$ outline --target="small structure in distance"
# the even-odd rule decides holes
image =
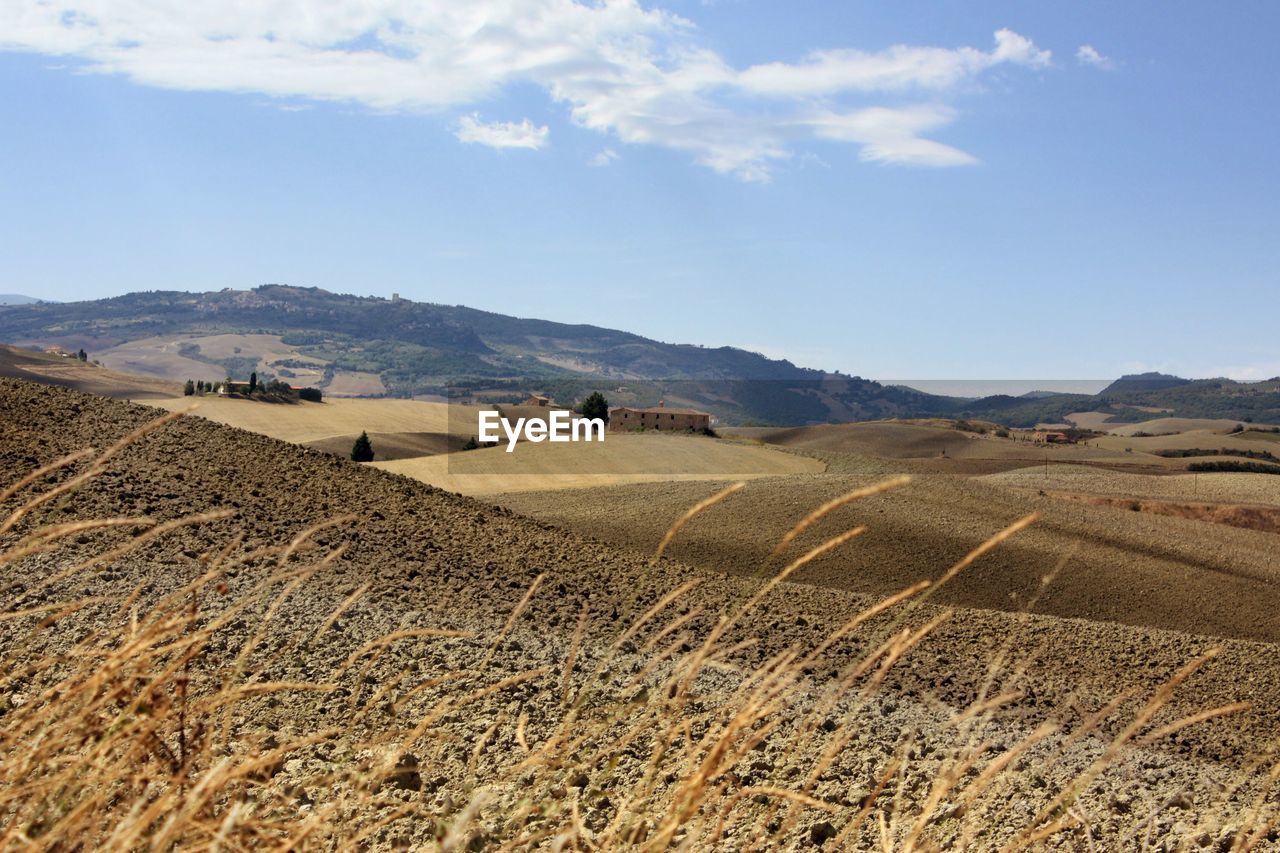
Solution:
[[[622,406],[609,409],[608,429],[615,432],[648,429],[664,431],[705,431],[710,429],[711,414],[697,410],[664,406],[666,401],[660,401],[656,407],[638,408]]]

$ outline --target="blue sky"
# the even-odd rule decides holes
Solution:
[[[1080,378],[1146,369],[1258,379],[1280,374],[1274,315],[1280,267],[1280,83],[1276,3],[758,2],[577,3],[567,0],[449,3],[356,2],[243,4],[55,0],[0,5],[0,291],[73,301],[141,289],[206,290],[278,282],[479,307],[504,313],[627,329],[666,341],[739,345],[812,366],[880,378]]]

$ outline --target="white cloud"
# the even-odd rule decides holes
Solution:
[[[887,163],[900,163],[939,167],[969,165],[978,162],[974,157],[958,149],[921,137],[921,133],[943,126],[953,119],[953,111],[946,107],[919,106],[904,108],[873,107],[846,114],[830,114],[812,118],[807,123],[820,138],[861,144],[860,157],[865,160]]]
[[[615,160],[619,159],[619,156],[615,150],[611,148],[605,148],[593,156],[588,162],[589,165],[595,167],[602,167],[608,165]]]
[[[955,120],[956,112],[944,104],[947,94],[978,89],[983,76],[1000,67],[1045,68],[1051,56],[1017,32],[996,31],[993,48],[897,46],[874,52],[849,49],[818,51],[795,63],[771,62],[738,69],[698,42],[695,26],[670,12],[642,7],[639,0],[467,0],[335,0],[321,4],[282,0],[204,4],[170,0],[0,0],[0,48],[79,59],[88,71],[122,75],[142,84],[182,90],[248,92],[296,100],[345,102],[393,112],[468,112],[513,85],[533,85],[567,108],[574,123],[622,143],[660,146],[688,153],[698,163],[745,180],[763,180],[800,145],[815,139],[853,144],[863,161],[937,167],[975,163],[971,155],[925,137]],[[527,122],[484,124],[472,113],[456,122],[459,140],[503,147],[541,148],[550,131]]]
[[[990,53],[967,47],[952,49],[925,47],[895,46],[878,53],[849,50],[817,51],[801,64],[773,63],[753,66],[736,75],[734,82],[745,90],[758,94],[788,96],[832,95],[844,92],[889,92],[913,90],[943,90],[953,88],[1000,64],[1012,64],[1035,68],[1047,67],[1051,61],[1051,52],[1038,49],[1031,41],[1007,29],[995,33],[996,46]]]
[[[1114,62],[1109,58],[1101,54],[1097,49],[1090,45],[1086,44],[1080,46],[1075,54],[1078,63],[1105,70],[1110,70],[1114,68]]]
[[[455,136],[462,142],[480,144],[495,148],[523,148],[536,150],[545,146],[549,136],[549,128],[545,126],[535,126],[526,118],[519,123],[509,122],[498,122],[488,123],[482,122],[476,114],[461,117],[455,131]]]

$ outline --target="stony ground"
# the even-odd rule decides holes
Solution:
[[[219,594],[233,601],[278,567],[254,549],[281,545],[317,521],[352,516],[318,532],[296,563],[345,549],[281,605],[253,662],[269,680],[333,680],[338,689],[245,702],[229,721],[234,742],[259,744],[340,723],[343,734],[285,760],[276,772],[297,781],[297,809],[318,808],[333,791],[310,782],[321,770],[361,759],[363,745],[447,704],[428,734],[411,743],[412,763],[367,806],[385,813],[413,806],[414,817],[390,822],[367,840],[376,848],[431,846],[467,813],[477,849],[521,836],[533,818],[515,818],[530,798],[545,800],[547,814],[564,814],[570,801],[582,824],[577,843],[605,831],[643,774],[645,749],[621,737],[617,714],[649,714],[673,658],[648,671],[655,649],[693,645],[760,585],[742,571],[766,512],[783,528],[823,497],[821,490],[781,494],[756,506],[746,490],[700,517],[684,531],[697,557],[699,526],[736,505],[757,507],[733,527],[744,545],[724,547],[722,574],[708,556],[649,565],[639,541],[623,547],[321,453],[195,419],[182,419],[146,436],[113,458],[99,478],[31,514],[0,546],[41,524],[123,515],[173,520],[197,511],[231,510],[231,517],[177,530],[135,546],[128,556],[48,586],[43,581],[73,561],[130,541],[129,530],[86,532],[64,549],[0,567],[7,609],[92,596],[100,600],[38,631],[31,620],[7,620],[0,629],[0,649],[9,661],[30,660],[129,618],[122,601],[136,593],[140,607],[201,573],[211,554],[230,544],[237,561]],[[1280,735],[1280,667],[1273,643],[1196,632],[977,609],[959,609],[907,655],[863,702],[822,700],[846,668],[898,629],[940,617],[941,595],[905,619],[881,618],[819,654],[788,684],[771,733],[721,780],[726,794],[799,784],[815,754],[831,747],[835,759],[808,790],[825,808],[803,809],[789,824],[761,793],[747,799],[720,843],[734,850],[781,824],[786,846],[807,847],[834,839],[885,779],[890,834],[900,838],[923,808],[934,845],[995,848],[1014,834],[1118,733],[1147,696],[1191,658],[1214,646],[1223,651],[1185,683],[1152,725],[1227,702],[1248,699],[1254,707],[1128,751],[1080,797],[1078,827],[1045,843],[1068,849],[1137,847],[1147,838],[1167,849],[1231,849],[1258,794],[1259,766],[1248,763]],[[757,667],[792,648],[809,650],[883,593],[790,582],[773,591],[726,639],[729,645],[748,640],[703,675],[692,694],[687,739],[713,725]],[[0,379],[0,489],[34,467],[84,446],[104,447],[158,412],[65,390]],[[1198,608],[1211,628],[1224,618],[1219,589],[1252,585],[1255,600],[1275,602],[1272,578],[1236,568],[1251,559],[1240,544],[1200,586],[1153,570],[1126,576],[1140,587],[1125,601],[1170,601],[1182,583],[1181,612]],[[1064,727],[1011,765],[981,801],[927,803],[930,784],[963,746],[996,756],[1047,720]],[[1011,522],[1024,508],[1007,503],[975,508],[938,549],[902,552],[897,582],[943,572],[962,544]],[[686,620],[664,638],[645,632],[607,652],[637,614],[691,578],[700,584],[671,607]],[[594,737],[532,779],[513,770],[527,747],[537,754],[566,723],[600,726]],[[708,489],[672,490],[670,503],[611,504],[617,525],[652,516],[651,546],[672,519]],[[238,636],[254,630],[249,614],[197,662],[201,677],[215,682],[234,662]],[[1239,637],[1272,636],[1275,612],[1243,595],[1229,600]],[[405,637],[356,667],[337,666],[365,643],[399,629],[457,629],[470,637]],[[8,676],[3,708],[34,701],[46,672]],[[974,566],[983,585],[1029,596],[1031,590],[1007,583],[1000,551]],[[1012,691],[1016,697],[970,726],[955,715],[983,697]],[[1125,689],[1134,693],[1089,734],[1070,739],[1085,718]],[[581,694],[603,664],[597,695],[574,723],[563,697]],[[1116,607],[1101,563],[1093,563],[1100,611]],[[838,521],[879,527],[877,504],[868,503]],[[870,845],[881,831],[874,820],[845,841]],[[891,556],[868,535],[842,547]],[[467,811],[482,788],[495,798],[486,809]],[[1049,550],[1048,540],[1015,550],[1022,555]],[[657,781],[678,788],[684,767]],[[329,615],[353,602],[326,631]],[[472,701],[448,705],[459,690]],[[699,835],[673,837],[699,847]]]

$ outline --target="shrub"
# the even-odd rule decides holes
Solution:
[[[1190,448],[1186,449],[1167,449],[1155,451],[1155,455],[1167,458],[1182,458],[1206,456],[1236,456],[1251,459],[1258,459],[1280,463],[1280,457],[1266,450],[1223,448],[1202,449],[1198,448]]]
[[[1197,462],[1189,465],[1187,470],[1194,472],[1224,472],[1270,474],[1280,475],[1280,466],[1272,465],[1256,462],[1229,460],[1217,460],[1213,461]]]
[[[307,387],[298,389],[298,395],[300,399],[313,402],[322,402],[322,392],[319,388]]]
[[[351,452],[350,457],[353,461],[360,462],[369,462],[374,460],[374,451],[366,432],[362,431],[360,435],[354,442]]]
[[[183,392],[184,396],[192,396],[195,392],[195,385],[192,380],[188,379],[184,385]]]
[[[952,425],[954,429],[961,431],[979,434],[986,434],[987,428],[979,424],[975,424],[965,419],[958,419]]]

